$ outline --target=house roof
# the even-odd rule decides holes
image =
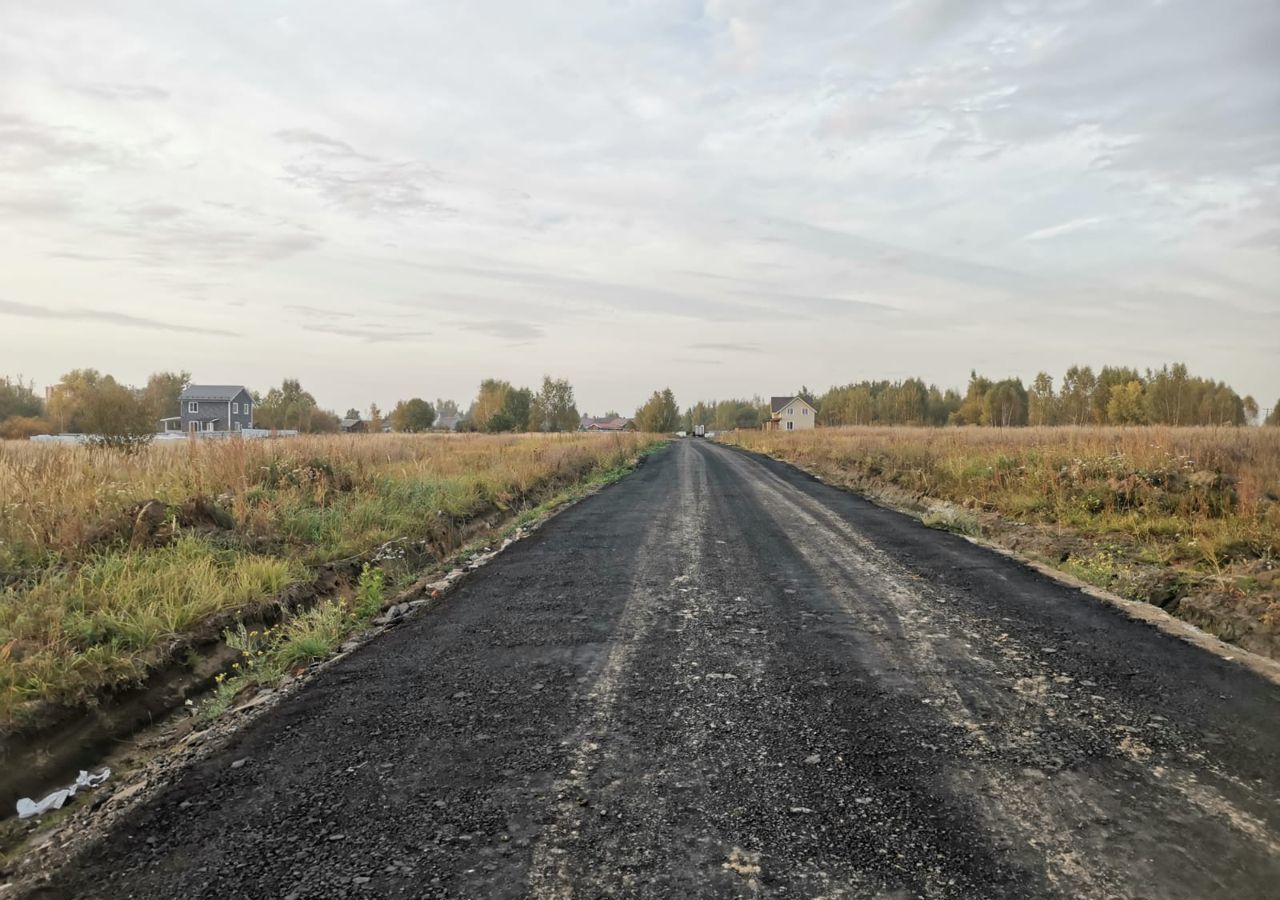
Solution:
[[[580,427],[588,430],[592,429],[601,430],[622,430],[632,423],[632,419],[625,417],[619,417],[597,418],[584,416],[581,420]]]
[[[364,421],[360,418],[345,418],[340,420],[340,428],[349,428],[355,425],[360,424]]]
[[[803,398],[798,396],[775,396],[771,398],[771,412],[775,414],[780,413],[790,404],[795,401],[799,400],[812,408],[815,408]]]
[[[229,401],[233,400],[242,392],[249,393],[243,385],[198,385],[194,384],[187,387],[180,395],[179,400],[184,401],[192,400]]]

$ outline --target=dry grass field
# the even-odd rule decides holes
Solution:
[[[135,682],[176,653],[185,635],[271,598],[308,579],[319,564],[367,556],[398,541],[424,565],[454,549],[460,528],[473,519],[545,501],[556,493],[617,472],[656,440],[650,435],[574,435],[559,436],[381,435],[161,444],[131,455],[93,447],[0,442],[0,729],[15,726],[40,703],[84,703],[105,688]],[[281,656],[286,662],[331,645],[354,623],[349,611],[331,605],[301,627]],[[382,577],[366,574],[348,604],[363,604],[365,615],[381,600]]]
[[[1275,654],[1280,623],[1280,428],[1025,428],[1011,429],[867,427],[828,429],[797,433],[743,432],[723,435],[727,441],[801,465],[827,479],[920,508],[932,500],[947,501],[924,515],[929,525],[984,536],[1057,566],[1091,583],[1157,604],[1243,646]]]

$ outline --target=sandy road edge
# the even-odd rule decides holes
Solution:
[[[1052,580],[1120,610],[1128,617],[1148,624],[1167,634],[1206,651],[1222,659],[1242,666],[1280,687],[1280,662],[1226,642],[1152,604],[1128,599],[1090,584],[1039,560],[1033,559],[992,541],[968,535],[956,535],[975,545],[991,551],[1021,564]],[[716,445],[752,457],[786,465],[822,484],[857,496],[875,505],[921,521],[930,510],[914,508],[894,501],[888,491],[880,492],[840,484],[805,466],[767,454],[716,441]],[[929,497],[928,502],[938,509],[951,507],[947,501]]]
[[[454,559],[470,557],[465,564],[423,576],[383,605],[386,611],[404,603],[408,608],[402,615],[350,635],[337,652],[308,666],[306,671],[231,708],[206,729],[179,735],[179,727],[187,720],[171,719],[138,739],[139,750],[149,756],[145,763],[122,774],[117,772],[106,785],[72,805],[47,828],[37,828],[0,865],[0,899],[15,900],[36,889],[138,807],[152,800],[193,766],[224,748],[233,738],[341,660],[375,641],[378,637],[445,602],[471,574],[563,513],[626,478],[667,445],[660,443],[639,455],[618,477],[585,488],[554,503],[535,520],[513,528],[513,521],[501,523],[459,550]],[[492,550],[476,551],[497,544]]]

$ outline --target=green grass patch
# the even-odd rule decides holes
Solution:
[[[80,569],[53,571],[26,590],[11,587],[0,593],[0,633],[5,639],[0,657],[0,719],[11,719],[24,704],[40,699],[66,703],[82,702],[102,687],[139,679],[153,662],[155,648],[190,631],[211,616],[269,598],[307,574],[298,562],[219,549],[198,536],[188,534],[169,546],[144,553],[116,552],[93,556]]]

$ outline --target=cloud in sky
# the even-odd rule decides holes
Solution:
[[[310,322],[301,326],[304,330],[351,339],[357,339],[366,343],[376,344],[394,342],[417,342],[431,335],[431,331],[407,329],[377,325],[373,326],[340,322]]]
[[[212,381],[243,380],[261,389],[292,375],[336,409],[417,395],[469,397],[483,376],[535,384],[544,372],[571,377],[585,408],[628,408],[669,383],[683,400],[913,374],[955,386],[977,365],[993,376],[1061,373],[1070,362],[1154,364],[1175,358],[1269,400],[1280,391],[1273,339],[1280,279],[1280,7],[1268,0],[1002,3],[905,0],[882,4],[685,0],[563,7],[502,1],[444,7],[288,1],[148,10],[60,4],[0,6],[0,359],[42,382],[87,364],[139,382],[154,368],[184,368]]]
[[[537,325],[526,322],[510,320],[487,320],[472,322],[460,322],[456,325],[465,330],[509,341],[516,341],[527,342],[541,337],[544,333],[543,329]]]
[[[1024,239],[1030,241],[1047,240],[1091,228],[1105,221],[1100,217],[1086,217],[1065,222],[1049,227],[1038,229],[1026,235]]]
[[[192,334],[209,334],[220,337],[234,337],[236,332],[222,328],[187,325],[141,316],[106,310],[99,310],[75,307],[53,307],[45,305],[36,305],[0,300],[0,316],[38,320],[56,320],[67,321],[83,325],[106,324],[126,329],[156,330]]]
[[[701,342],[690,345],[690,349],[705,351],[756,354],[760,353],[763,349],[760,344],[744,343],[716,342]]]
[[[169,92],[151,85],[139,84],[118,84],[92,83],[71,86],[71,90],[77,91],[93,98],[107,100],[134,101],[162,101],[168,99]]]

